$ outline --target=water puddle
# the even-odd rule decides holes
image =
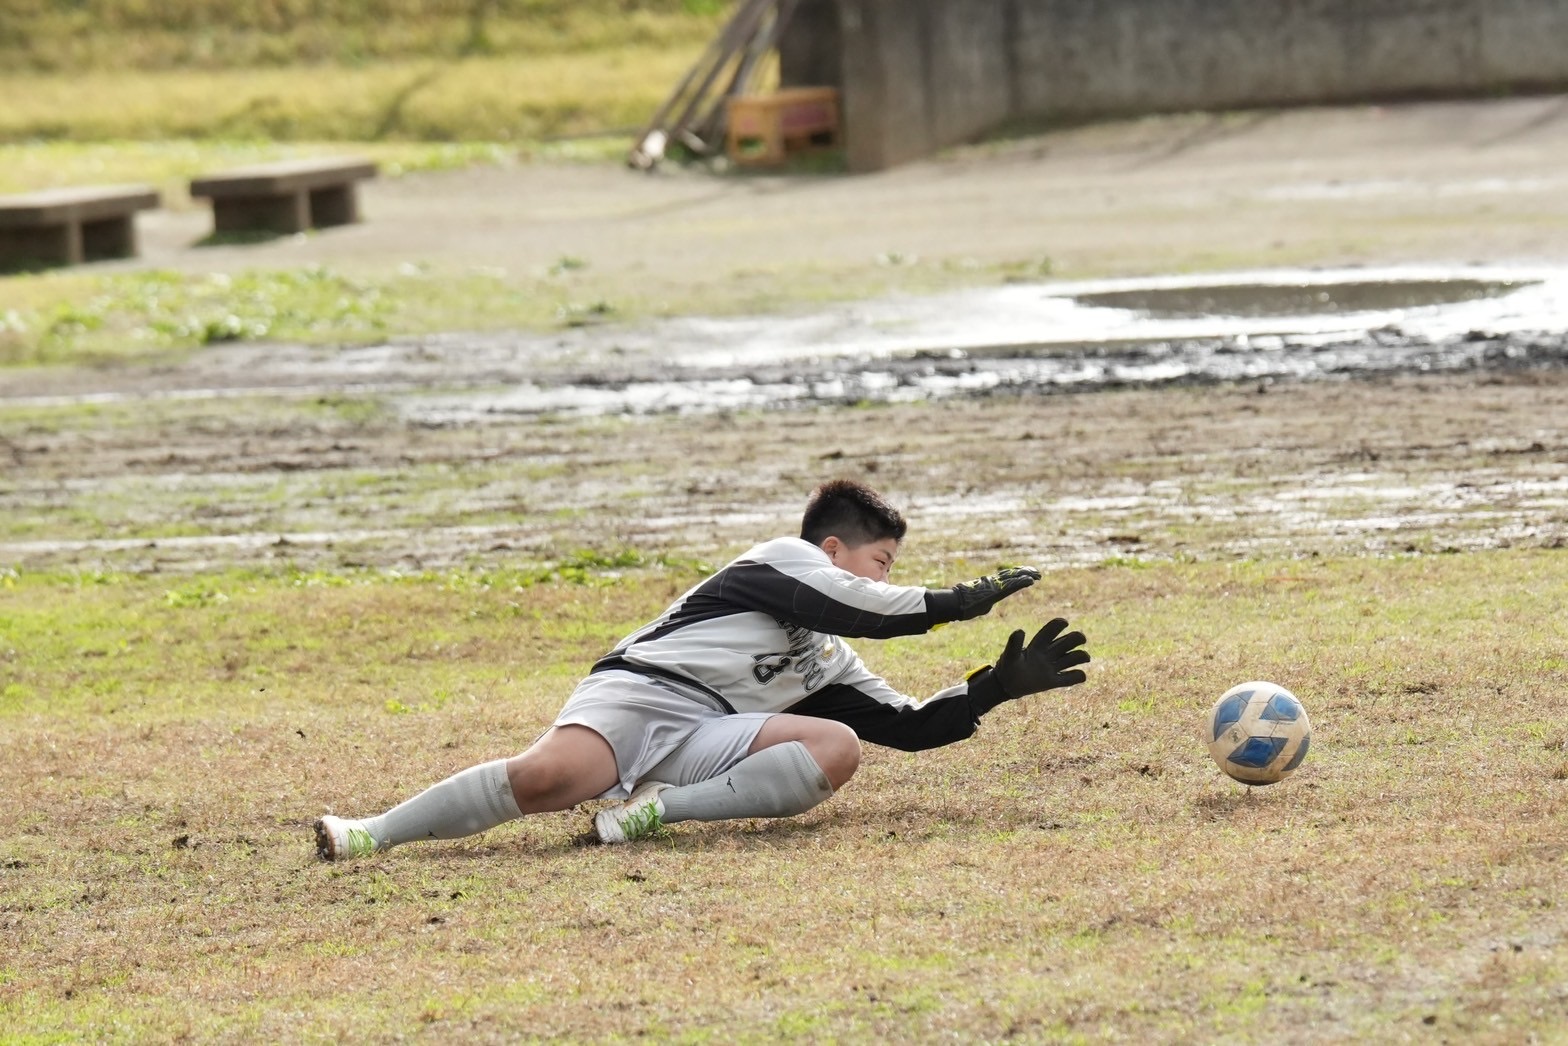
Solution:
[[[1089,390],[1099,388],[1249,380],[1341,378],[1371,373],[1517,369],[1568,364],[1568,272],[1391,270],[1318,272],[1001,287],[922,298],[890,299],[832,307],[806,316],[680,319],[638,331],[581,333],[570,347],[584,357],[594,355],[593,338],[612,338],[616,365],[606,372],[404,399],[401,409],[419,423],[443,425],[530,414],[692,412]]]
[[[846,356],[872,359],[918,353],[964,352],[997,355],[996,350],[1029,347],[1066,353],[1123,343],[1268,337],[1352,341],[1378,331],[1404,340],[1435,342],[1478,331],[1496,334],[1568,331],[1568,271],[1470,267],[1449,269],[1411,268],[1310,270],[1014,285],[923,297],[896,297],[829,307],[805,316],[675,319],[645,332],[628,332],[620,342],[631,356],[659,349],[683,367],[730,367]]]
[[[1335,283],[1243,283],[1227,285],[1141,288],[1084,293],[1073,297],[1078,305],[1129,310],[1154,318],[1316,316],[1421,309],[1501,297],[1515,292],[1531,283],[1469,279],[1415,279],[1401,280],[1358,280]]]

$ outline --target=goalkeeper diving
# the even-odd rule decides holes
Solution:
[[[860,764],[862,742],[916,752],[972,737],[986,714],[1005,702],[1085,681],[1085,636],[1057,617],[1030,636],[1014,630],[994,663],[922,701],[902,694],[864,664],[845,639],[917,635],[944,623],[976,619],[1041,578],[1034,567],[1014,567],[945,588],[894,585],[888,581],[908,526],[903,516],[876,491],[853,480],[834,480],[817,487],[806,500],[799,537],[780,537],[758,544],[686,592],[655,620],[631,633],[590,668],[548,729],[520,754],[464,769],[379,815],[355,819],[329,814],[315,822],[316,851],[323,860],[357,859],[410,841],[466,838],[528,814],[569,809],[592,800],[615,800],[595,814],[583,841],[611,844],[647,838],[678,822],[793,817],[821,804],[849,782]]]

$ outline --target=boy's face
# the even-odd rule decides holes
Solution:
[[[887,582],[898,551],[899,541],[894,538],[885,538],[852,547],[833,535],[823,541],[821,546],[834,565],[857,576],[880,582]]]

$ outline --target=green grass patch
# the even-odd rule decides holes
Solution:
[[[0,366],[82,363],[141,359],[228,342],[269,340],[308,344],[373,343],[393,336],[452,330],[575,325],[584,309],[565,287],[546,279],[513,278],[501,273],[438,273],[412,268],[393,274],[347,275],[324,266],[197,275],[161,270],[105,275],[50,273],[0,280]]]

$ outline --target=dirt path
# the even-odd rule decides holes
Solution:
[[[143,265],[198,270],[320,262],[344,269],[383,269],[411,263],[453,268],[485,266],[520,274],[544,271],[563,257],[579,258],[616,298],[710,287],[715,297],[768,296],[770,280],[803,272],[853,272],[894,261],[941,267],[1049,261],[1055,277],[1125,275],[1304,264],[1343,265],[1395,262],[1565,261],[1568,251],[1568,95],[1472,102],[1146,119],[976,147],[883,173],[862,177],[754,176],[720,178],[666,166],[652,176],[613,166],[527,165],[382,179],[366,188],[364,225],[262,245],[192,250],[210,221],[202,211],[160,212],[146,225]]]

